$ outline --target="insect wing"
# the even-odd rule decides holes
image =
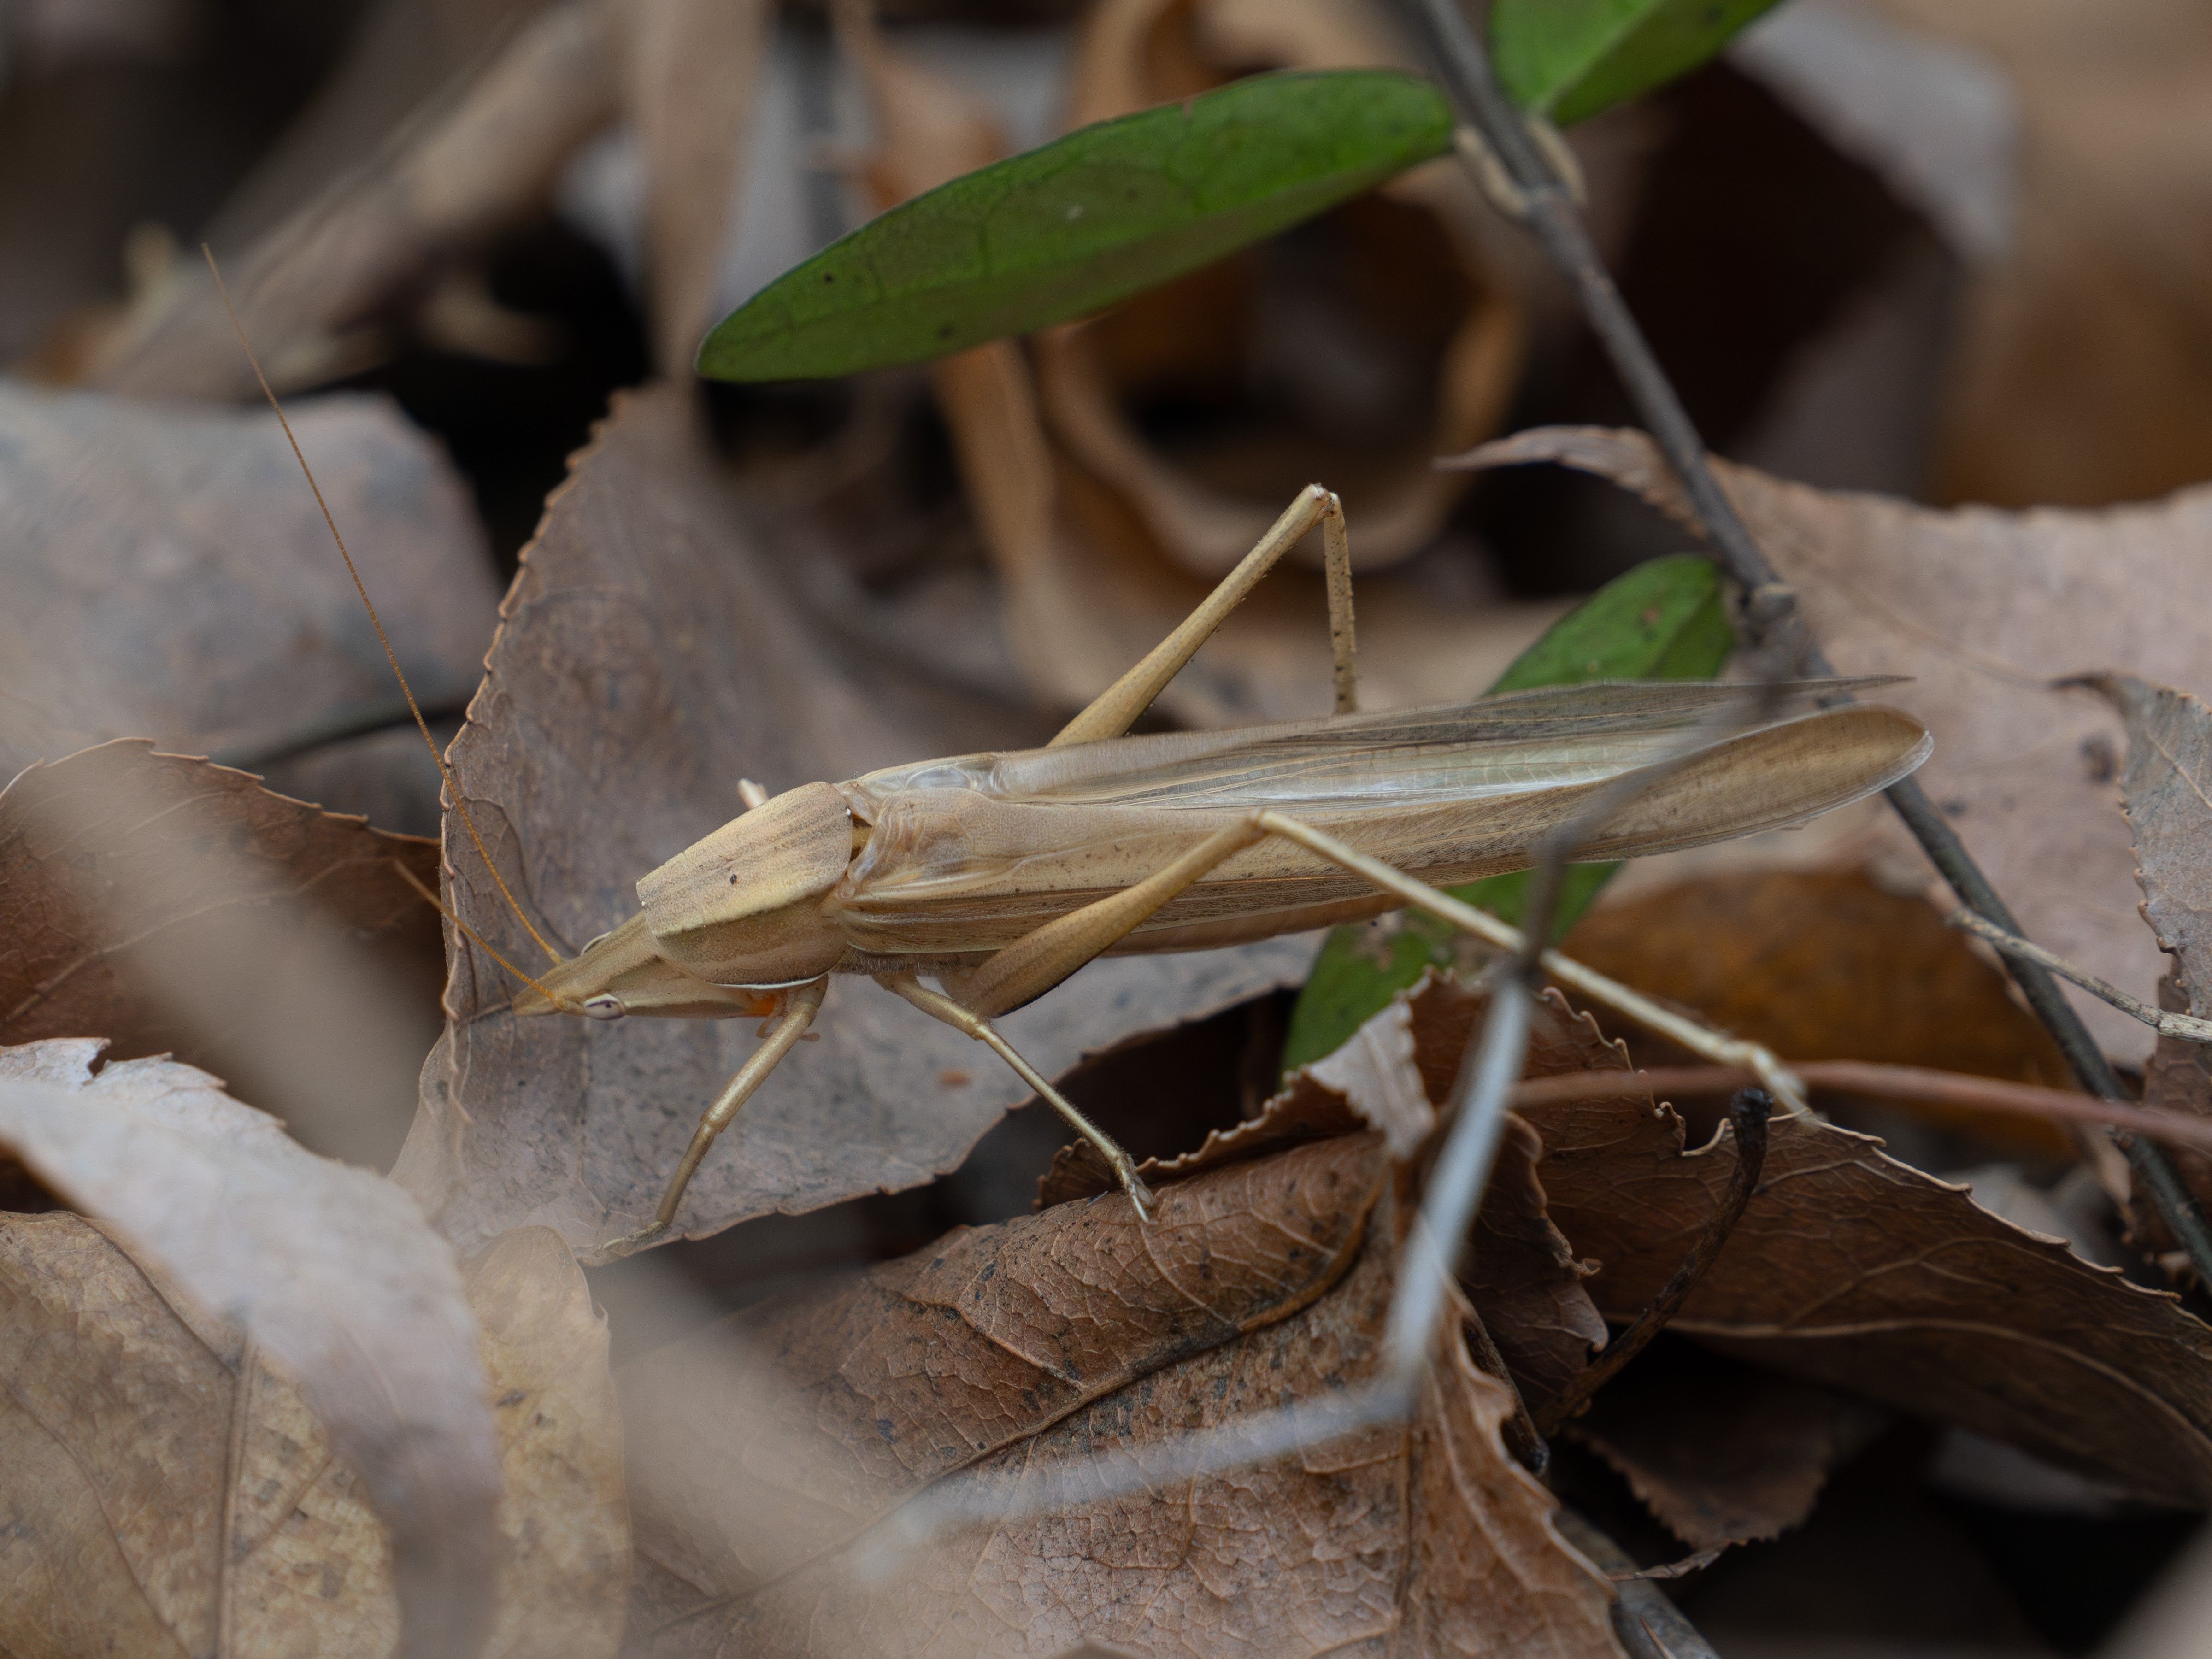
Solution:
[[[1651,766],[1654,779],[1588,836],[1578,854],[1594,859],[1669,850],[1799,822],[1887,786],[1917,767],[1929,748],[1925,730],[1898,710],[1864,706],[1799,713],[1833,682],[1789,689],[1779,720],[1755,687],[1674,684],[1562,687],[1457,705],[1224,732],[1156,734],[1054,750],[963,757],[872,775],[845,787],[853,811],[874,827],[869,843],[832,899],[848,936],[867,950],[918,951],[985,949],[1152,873],[1212,832],[1265,806],[1299,817],[1403,870],[1442,885],[1523,866],[1613,779]],[[1238,854],[1156,915],[1142,931],[1178,930],[1354,901],[1372,890],[1295,846],[1269,841]]]

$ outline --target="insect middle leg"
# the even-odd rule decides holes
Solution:
[[[1149,1219],[1153,1196],[1129,1153],[1095,1125],[1012,1047],[985,1017],[974,1012],[948,995],[921,986],[911,973],[878,975],[878,982],[930,1015],[988,1046],[1102,1156],[1143,1219]]]

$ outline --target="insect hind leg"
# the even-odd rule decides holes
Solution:
[[[1303,489],[1247,556],[1169,636],[1065,726],[1048,747],[1121,736],[1293,544],[1318,524],[1322,532],[1334,671],[1334,708],[1338,714],[1356,711],[1356,644],[1347,531],[1340,501],[1334,493],[1316,483]]]

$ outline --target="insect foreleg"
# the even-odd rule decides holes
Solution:
[[[1292,545],[1318,524],[1322,527],[1337,714],[1356,710],[1356,644],[1347,533],[1341,503],[1334,493],[1316,483],[1306,487],[1250,551],[1187,619],[1057,734],[1049,747],[1121,736]]]
[[[1149,1219],[1153,1199],[1129,1153],[1090,1121],[1014,1049],[986,1018],[945,995],[921,986],[911,973],[879,975],[878,981],[927,1013],[991,1048],[1008,1066],[1103,1157],[1142,1219]]]
[[[652,1225],[607,1246],[610,1254],[620,1255],[655,1240],[671,1229],[690,1179],[715,1139],[806,1031],[822,1006],[827,986],[827,977],[799,986],[786,994],[785,1006],[775,1025],[706,1111],[679,1165],[665,1189]]]

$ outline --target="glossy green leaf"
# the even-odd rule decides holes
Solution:
[[[1496,0],[1489,15],[1492,51],[1498,76],[1509,94],[1523,107],[1545,114],[1561,125],[1579,121],[1683,75],[1716,54],[1732,37],[1777,3],[1778,0]]]
[[[715,326],[700,349],[698,372],[713,379],[744,381],[818,378],[915,362],[1075,319],[1182,275],[1358,195],[1449,148],[1454,118],[1447,99],[1431,82],[1392,70],[1358,70],[1255,76],[1194,99],[1085,127],[1052,143],[959,178],[884,213],[769,285]]]
[[[1734,645],[1717,568],[1705,558],[1684,554],[1648,562],[1611,582],[1558,623],[1520,655],[1492,688],[1493,693],[1602,679],[1707,678],[1719,672]],[[1431,965],[1448,968],[1464,959],[1466,936],[1423,913],[1407,910],[1382,928],[1370,925],[1335,928],[1325,943],[1292,1012],[1281,1063],[1285,1072],[1327,1055]],[[1516,871],[1446,890],[1512,923],[1520,921],[1532,872]],[[1563,932],[1587,908],[1618,863],[1570,866],[1559,895],[1556,927]]]

